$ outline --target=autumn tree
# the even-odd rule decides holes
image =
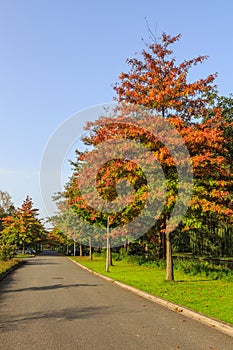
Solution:
[[[91,181],[92,176],[82,176],[80,173],[82,168],[82,172],[90,175],[90,166],[86,169],[84,164],[87,156],[95,156],[95,152],[86,153],[77,151],[77,157],[76,161],[72,163],[74,169],[74,173],[64,191],[64,195],[72,209],[74,215],[80,218],[78,225],[84,241],[86,240],[91,252],[91,248],[92,242],[99,247],[105,246],[108,239],[107,231],[111,230],[110,245],[113,238],[115,244],[122,244],[122,237],[114,229],[131,221],[136,217],[142,208],[142,203],[145,203],[145,197],[143,200],[143,192],[146,196],[145,189],[146,180],[142,173],[141,169],[134,164],[130,164],[128,160],[115,159],[105,164],[99,170],[97,177],[97,190],[101,198],[106,202],[110,203],[114,201],[118,195],[116,191],[116,186],[120,179],[127,178],[136,189],[134,203],[123,210],[116,212],[110,209],[107,212],[103,210],[94,208],[88,205],[88,201],[93,197],[93,191]],[[110,247],[107,243],[107,261],[111,266],[111,260]],[[84,193],[81,193],[80,188],[84,182],[85,188]],[[95,141],[92,139],[86,139],[86,143]],[[85,198],[82,196],[85,192]],[[125,236],[128,234],[126,230]]]
[[[183,221],[183,229],[187,231],[192,228],[198,228],[203,227],[203,221],[204,217],[216,215],[231,215],[232,211],[229,201],[229,182],[230,174],[222,128],[223,122],[220,116],[216,114],[215,118],[200,124],[187,125],[179,118],[168,118],[169,122],[173,125],[182,137],[185,142],[189,152],[193,168],[194,178],[193,194],[187,217]],[[183,184],[179,182],[178,175],[176,171],[177,166],[182,167],[183,158],[181,152],[179,158],[175,162],[166,146],[162,145],[157,139],[145,134],[145,130],[152,126],[156,127],[157,117],[152,115],[148,115],[147,119],[143,121],[144,128],[131,127],[130,119],[125,119],[125,124],[121,124],[123,120],[118,117],[115,119],[108,118],[106,124],[101,126],[102,121],[94,123],[94,132],[89,140],[94,145],[103,143],[106,139],[111,140],[121,138],[126,134],[128,139],[132,137],[147,145],[159,161],[166,176],[167,196],[163,211],[154,228],[163,234],[165,234],[168,221],[177,199],[177,188]],[[119,179],[122,174],[119,170],[119,160],[116,160],[107,170],[103,171],[101,192],[102,190],[106,195],[114,193],[115,189],[114,177]],[[121,212],[118,220],[124,218],[124,214],[129,221],[138,215],[146,199],[142,197],[147,193],[146,184],[140,176],[136,183],[144,186],[144,190],[139,185],[136,189],[136,198],[141,199],[141,204],[138,200],[134,203],[137,211],[132,211],[134,204],[127,208],[125,213]],[[78,184],[74,182],[72,187],[74,196],[74,202],[77,208],[80,208],[81,202],[83,211],[95,217],[99,214],[89,210],[87,206],[85,208],[85,201],[80,195],[75,198],[75,188],[77,192]],[[137,167],[128,162],[128,171],[131,164],[131,176],[132,178],[132,169]],[[166,233],[167,243],[167,247],[169,242],[168,233]],[[85,161],[85,155],[81,158]],[[107,182],[109,189],[105,187]],[[135,181],[131,183],[135,186]],[[169,134],[168,141],[171,136]],[[127,175],[126,171],[123,175]],[[169,255],[167,254],[167,262]],[[148,162],[150,165],[150,158]]]
[[[233,94],[229,94],[231,95],[229,97],[221,96],[217,95],[216,100],[216,107],[220,109],[221,109],[221,114],[225,122],[223,125],[224,137],[225,143],[228,150],[228,155],[229,163],[232,167],[233,163]],[[209,119],[211,117],[212,119],[212,114],[210,113],[207,118]]]
[[[231,184],[229,187],[230,198],[229,203],[233,209],[233,182],[232,184],[233,172],[233,93],[229,97],[219,96],[217,100],[217,107],[221,108],[223,117],[225,121],[224,127],[223,132],[224,130],[224,138],[228,152],[227,154],[228,160],[230,167],[231,174],[229,183]],[[226,256],[232,255],[233,251],[233,217],[228,215],[223,222],[220,228],[220,235],[224,240],[222,247],[222,254]]]
[[[60,193],[55,195],[53,199],[56,203],[58,211],[55,215],[50,218],[50,222],[54,225],[54,227],[64,234],[67,238],[73,242],[74,255],[76,254],[77,244],[79,244],[79,249],[80,255],[82,257],[83,245],[89,245],[90,249],[89,248],[90,254],[90,258],[92,258],[92,249],[91,249],[93,234],[93,230],[90,226],[88,230],[88,235],[83,234],[83,222],[79,218],[79,217],[72,208],[65,197],[67,195],[65,191],[64,193]]]
[[[74,254],[75,256],[77,242],[81,243],[79,241],[81,234],[77,224],[77,219],[74,212],[72,210],[67,204],[66,201],[59,201],[59,203],[57,203],[59,210],[57,214],[50,218],[51,223],[55,226],[54,227],[64,234],[67,238],[73,242]]]
[[[31,246],[39,243],[44,237],[44,229],[43,225],[41,221],[38,217],[38,209],[33,207],[33,203],[31,197],[27,196],[23,203],[21,207],[15,210],[12,215],[6,216],[3,220],[2,242],[4,243],[8,243],[14,246],[21,246],[24,253],[27,244],[28,245]]]
[[[233,188],[232,180],[233,166],[232,168],[233,160],[233,96],[231,95],[228,97],[218,95],[217,91],[213,94],[214,98],[214,105],[221,113],[221,123],[218,122],[218,126],[222,139],[222,144],[223,150],[217,149],[216,153],[223,156],[226,160],[228,165],[224,168],[222,172],[218,171],[218,181],[212,181],[211,183],[211,187],[218,196],[222,198],[222,201],[227,201],[227,207],[230,209],[227,213],[226,209],[224,214],[219,210],[214,213],[207,213],[202,219],[202,233],[205,229],[206,235],[205,244],[199,244],[202,250],[202,254],[208,253],[217,257],[226,255],[228,256],[232,254],[232,241],[233,237],[232,224],[232,218],[231,211],[233,208]],[[214,115],[212,110],[210,110],[208,115],[204,117],[204,122],[213,123]],[[222,190],[223,186],[228,187],[228,191],[224,193]],[[209,179],[210,181],[213,173],[210,170]],[[221,163],[221,159],[219,160],[219,167]],[[211,190],[212,196],[213,198],[213,193]],[[210,133],[209,135],[206,137],[210,137]]]
[[[225,123],[221,116],[216,116],[202,123],[193,125],[190,133],[188,135],[184,129],[180,131],[185,140],[193,163],[194,179],[193,194],[188,213],[183,222],[186,223],[184,230],[196,232],[200,232],[207,242],[210,233],[214,240],[214,226],[217,227],[216,222],[225,221],[232,216],[232,197],[231,193],[232,183],[232,170],[229,161],[229,153],[224,135],[224,127]]]
[[[212,84],[217,74],[209,75],[207,78],[198,80],[194,82],[188,82],[188,76],[189,70],[194,66],[205,61],[208,56],[200,56],[177,64],[170,46],[180,40],[181,35],[174,36],[166,35],[164,32],[159,42],[156,38],[152,44],[147,45],[145,49],[141,53],[141,58],[128,59],[127,62],[132,69],[127,73],[123,72],[119,78],[120,82],[115,85],[115,89],[118,95],[118,101],[122,101],[145,106],[154,110],[159,113],[162,117],[180,117],[183,122],[190,123],[196,118],[202,118],[208,114],[208,110],[211,93],[215,87]],[[171,246],[169,234],[166,235],[167,249],[167,261],[171,267]],[[167,279],[173,280],[172,271],[167,272]],[[165,216],[165,227],[167,218]]]
[[[65,247],[69,246],[71,242],[69,238],[59,229],[56,227],[52,228],[54,229],[48,231],[46,235],[45,244],[48,247],[46,248],[52,249],[50,248],[57,250],[65,252],[64,251],[64,247]]]
[[[189,251],[196,255],[209,255],[213,257],[231,256],[233,251],[232,246],[233,238],[231,209],[233,209],[232,193],[232,189],[233,139],[233,96],[226,97],[218,95],[218,91],[213,91],[210,99],[212,106],[204,117],[201,123],[196,123],[191,135],[186,140],[191,155],[195,156],[194,161],[195,168],[199,166],[199,171],[195,173],[195,182],[194,193],[199,193],[199,205],[192,200],[193,206],[190,206],[189,213],[185,219],[188,225],[183,222],[185,231],[180,233],[174,237],[176,249],[183,251]],[[219,117],[216,119],[216,110],[218,110]],[[206,159],[211,155],[210,160]]]

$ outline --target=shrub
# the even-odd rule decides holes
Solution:
[[[16,246],[15,248],[15,246],[8,243],[4,243],[6,244],[0,244],[0,260],[6,261],[11,259],[14,257],[15,251]]]
[[[198,275],[211,276],[212,279],[224,279],[233,280],[233,271],[227,267],[226,266],[216,265],[211,262],[206,261],[192,260],[187,260],[177,259],[179,260],[175,260],[175,264],[174,264],[176,269],[182,271],[187,274],[189,274],[193,276]]]

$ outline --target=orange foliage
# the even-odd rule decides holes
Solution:
[[[162,114],[164,118],[175,112],[184,119],[189,120],[193,117],[203,116],[207,114],[206,104],[208,104],[208,98],[207,94],[213,89],[212,83],[217,75],[215,74],[210,75],[206,78],[190,83],[187,80],[188,71],[194,66],[205,61],[209,56],[201,56],[176,64],[175,58],[170,56],[174,53],[168,47],[181,39],[181,34],[173,37],[164,33],[159,41],[146,46],[148,48],[141,51],[142,59],[128,59],[127,62],[132,69],[127,73],[123,72],[119,75],[120,82],[116,84],[114,88],[118,96],[117,100],[120,102],[124,101],[128,103],[142,105],[149,108],[155,109]]]

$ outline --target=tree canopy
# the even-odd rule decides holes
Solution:
[[[26,246],[34,246],[39,243],[43,240],[45,234],[45,230],[41,221],[38,217],[38,209],[33,207],[33,203],[31,198],[28,195],[20,208],[14,210],[12,214],[7,216],[3,218],[3,229],[1,233],[1,240],[2,244],[10,244],[14,247],[21,247],[24,253]]]

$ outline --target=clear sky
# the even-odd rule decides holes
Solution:
[[[42,204],[39,180],[40,165],[43,152],[51,136],[60,124],[73,114],[94,105],[111,102],[114,95],[112,85],[116,82],[121,71],[127,69],[126,58],[132,57],[144,47],[142,38],[148,39],[149,35],[144,17],[159,37],[163,31],[170,35],[182,34],[182,39],[174,46],[176,58],[184,60],[205,54],[210,56],[208,61],[193,71],[192,78],[197,79],[215,72],[219,74],[216,81],[220,94],[227,96],[233,91],[233,50],[232,46],[233,26],[232,16],[233,10],[233,2],[229,0],[216,1],[208,0],[189,1],[185,0],[141,0],[84,0],[0,0],[0,157],[0,189],[9,192],[16,206],[20,206],[27,195],[31,196],[36,207],[40,208],[41,216],[46,215]]]

